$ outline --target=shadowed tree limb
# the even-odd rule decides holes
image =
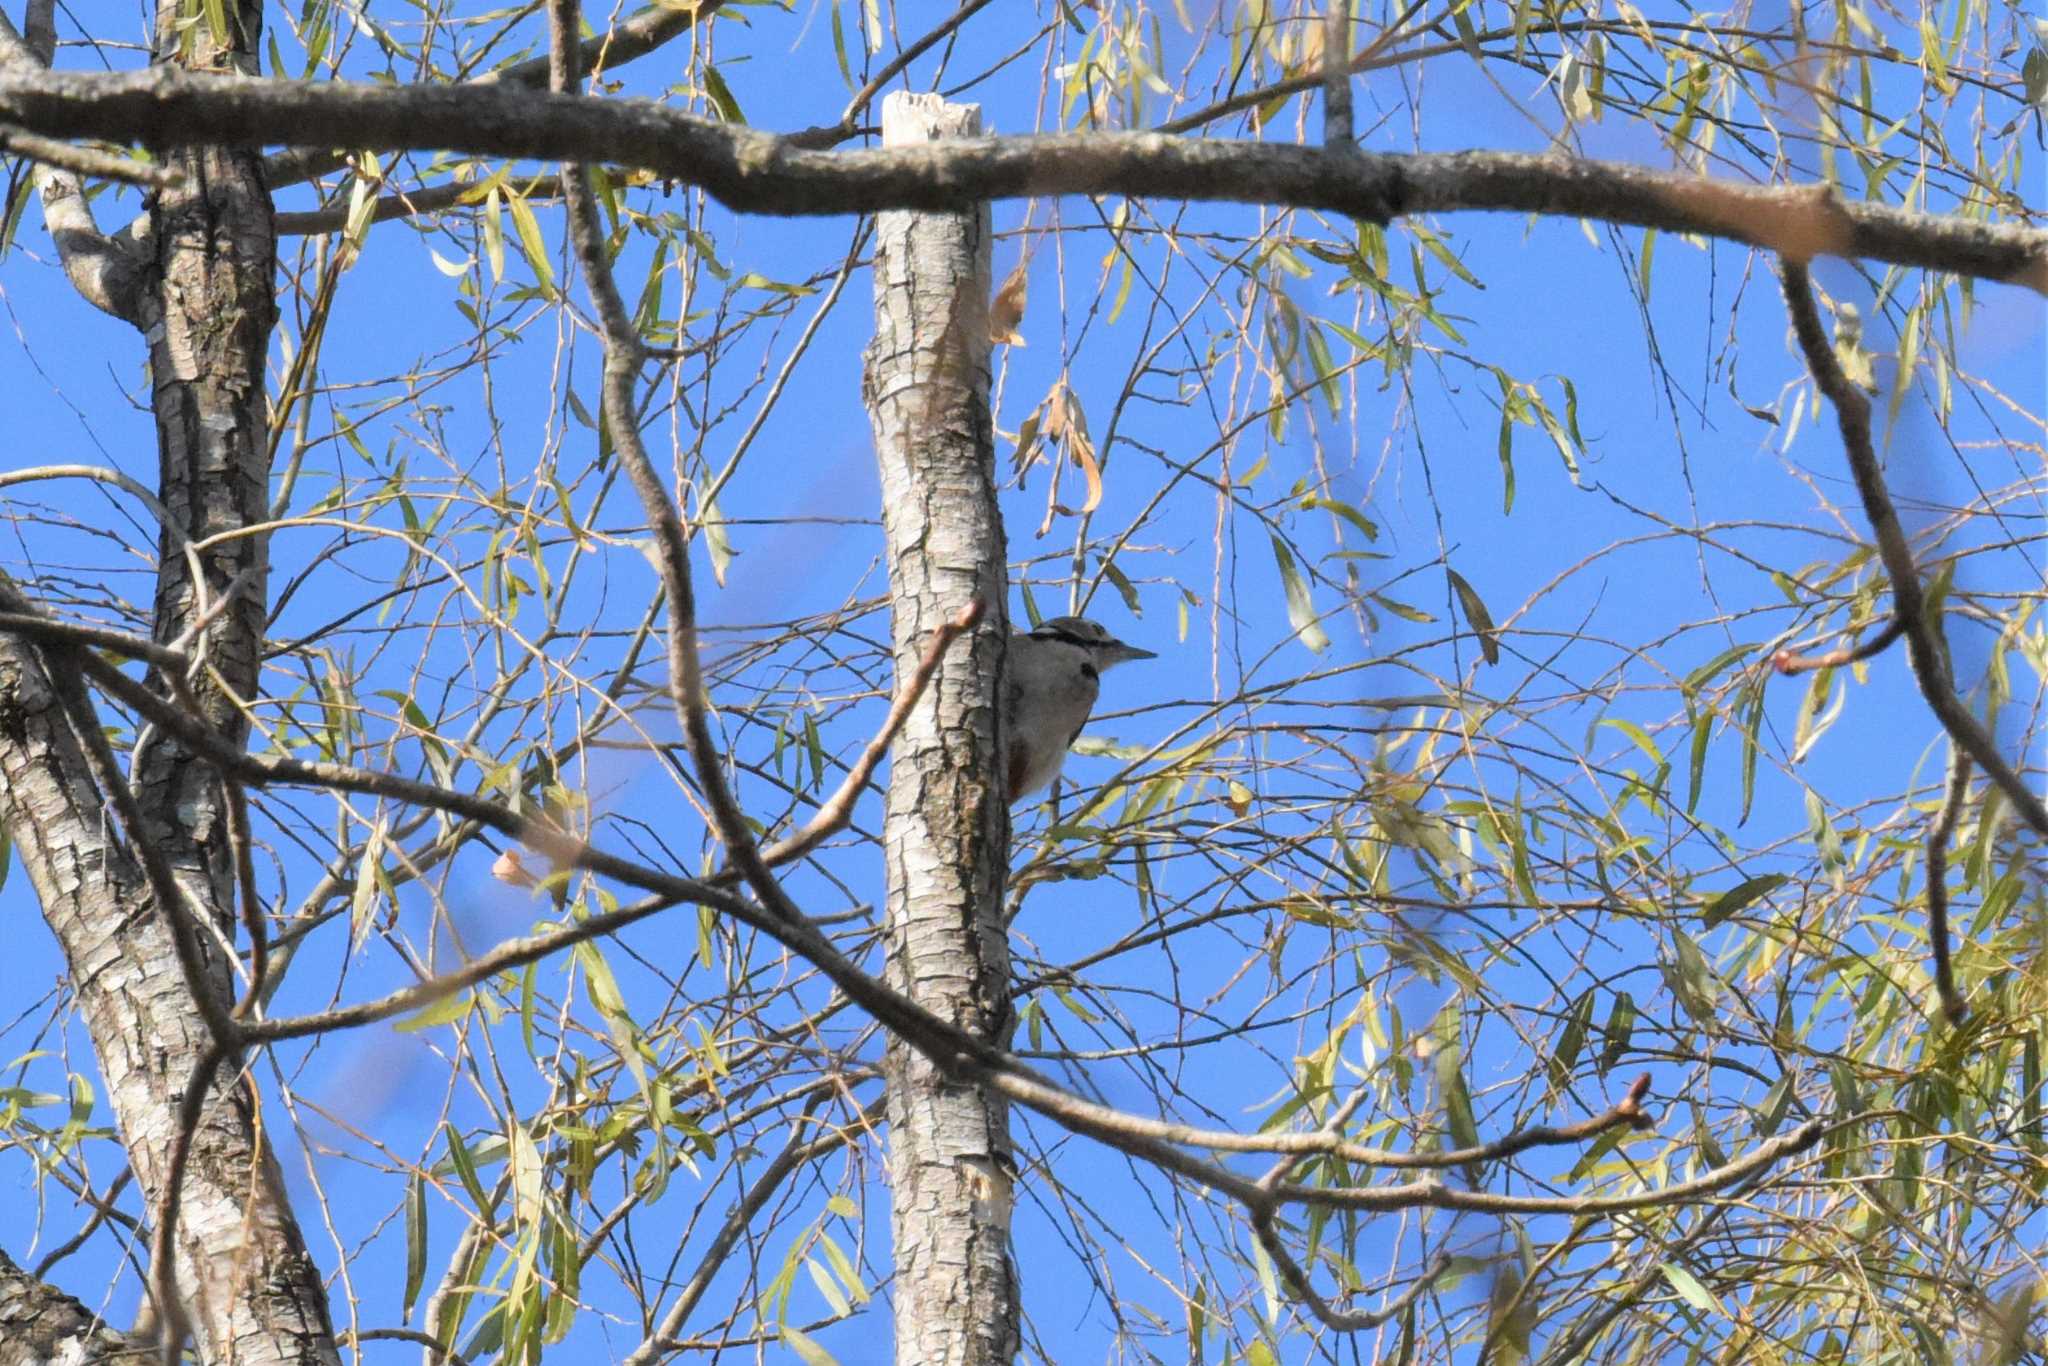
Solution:
[[[195,76],[161,68],[124,75],[0,70],[0,119],[49,136],[449,150],[507,157],[630,165],[703,189],[737,212],[832,216],[891,208],[952,209],[981,200],[1063,194],[1110,194],[1321,209],[1382,222],[1395,215],[1463,211],[1537,213],[1720,236],[1804,260],[1823,253],[1934,268],[2048,291],[2048,231],[1840,199],[1822,187],[1760,187],[1587,159],[1495,152],[1324,156],[1322,148],[1135,132],[1034,135],[940,141],[923,146],[829,152],[807,150],[774,133],[718,123],[642,99],[601,99],[494,85],[392,87]]]
[[[1869,401],[1843,372],[1820,318],[1804,258],[1789,257],[1780,263],[1781,280],[1797,341],[1817,385],[1835,406],[1847,460],[1893,593],[1895,611],[1907,641],[1910,667],[1922,694],[1946,733],[2002,790],[2025,822],[2041,836],[2048,837],[2048,808],[2001,756],[1991,739],[1957,695],[1949,673],[1939,620],[1930,619],[1924,589],[1905,533],[1894,509],[1871,439]]]
[[[1961,1023],[1968,1009],[1959,993],[1954,978],[1950,947],[1950,931],[1947,883],[1948,851],[1969,791],[1972,763],[1968,754],[1952,742],[1943,803],[1927,837],[1926,858],[1928,932],[1934,967],[1934,978],[1943,1013],[1951,1023]]]
[[[1921,693],[1954,746],[1943,806],[1928,836],[1927,897],[1935,979],[1944,1015],[1953,1022],[1962,1020],[1966,1009],[1954,983],[1948,943],[1946,851],[1965,799],[1973,760],[2001,790],[2024,821],[2039,834],[2048,837],[2048,809],[2002,755],[1954,690],[1940,619],[1929,608],[1909,542],[1897,516],[1871,440],[1869,401],[1842,370],[1819,315],[1805,261],[1788,258],[1780,263],[1781,282],[1797,341],[1818,387],[1835,405],[1846,456],[1894,596],[1895,621],[1907,640],[1910,667]]]

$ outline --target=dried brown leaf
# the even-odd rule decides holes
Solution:
[[[1023,346],[1026,342],[1019,329],[1026,310],[1028,287],[1027,263],[1021,260],[998,289],[989,306],[989,339],[992,344]]]

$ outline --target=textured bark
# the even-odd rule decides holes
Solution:
[[[110,834],[81,743],[63,712],[57,689],[42,654],[17,637],[0,636],[0,812],[38,894],[44,915],[64,948],[75,992],[137,1180],[153,1210],[160,1207],[181,1092],[212,1040],[183,980],[168,926],[131,855]],[[323,1290],[298,1233],[247,1094],[225,1067],[196,1129],[178,1229],[178,1276],[206,1360],[245,1363],[334,1361]],[[217,962],[208,984],[225,999],[229,981]]]
[[[39,1280],[0,1251],[0,1366],[96,1366],[100,1363],[139,1360],[123,1335],[111,1329],[77,1299]]]
[[[989,609],[969,648],[952,650],[894,744],[885,823],[890,984],[948,1021],[1001,1046],[1010,1034],[1008,947],[1000,909],[1009,824],[1001,786],[995,697],[1004,641],[1005,544],[995,498],[988,342],[989,220],[985,206],[960,213],[887,212],[879,216],[875,257],[876,335],[867,355],[865,383],[880,467],[898,675],[913,671],[931,631],[979,597]],[[1008,1248],[1014,1177],[1006,1102],[980,1087],[951,1081],[931,1060],[896,1042],[888,1061],[897,1362],[925,1366],[1008,1362],[1019,1349],[1017,1284]],[[883,104],[884,142],[896,146],[979,133],[979,109],[898,92]]]
[[[170,918],[196,907],[233,938],[237,887],[220,776],[173,738],[144,729],[132,771],[144,839],[163,853],[185,895],[185,906],[160,906],[130,848],[120,841],[60,688],[75,687],[78,667],[63,651],[0,635],[0,811],[62,948],[136,1178],[154,1217],[163,1209],[182,1093],[214,1041],[177,956]],[[192,685],[206,720],[238,746],[248,734],[237,700],[256,694],[266,607],[263,539],[231,538],[194,561],[187,544],[267,518],[268,418],[262,368],[275,315],[273,217],[258,158],[247,150],[173,146],[161,154],[185,183],[157,197],[147,240],[154,246],[135,319],[149,347],[164,526],[154,610],[155,638],[176,641],[233,586],[236,597],[187,648],[213,669]],[[337,1362],[323,1286],[291,1213],[253,1094],[230,1056],[201,1107],[185,1170],[175,1247],[180,1317],[189,1320],[202,1360],[252,1366],[266,1362]],[[261,9],[254,3],[228,9],[226,33],[204,20],[177,33],[176,0],[166,0],[159,15],[159,49],[193,70],[251,73]],[[214,935],[199,932],[202,989],[222,1005],[232,1000],[233,977]]]
[[[1792,256],[1840,255],[2009,281],[2048,294],[2048,231],[2017,224],[1913,212],[1891,204],[1840,198],[1819,185],[1755,185],[1584,158],[1509,152],[1327,155],[1322,148],[1153,132],[1020,135],[926,146],[823,152],[759,129],[722,124],[647,100],[558,95],[509,87],[195,80],[168,73],[0,73],[0,120],[46,135],[131,141],[152,136],[242,144],[460,151],[493,156],[625,164],[704,189],[736,212],[837,216],[899,208],[956,209],[973,201],[1066,194],[1123,195],[1311,209],[1363,218],[1479,210],[1579,218],[1721,237]]]

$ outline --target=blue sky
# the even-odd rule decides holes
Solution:
[[[1010,434],[1064,373],[1101,441],[1125,383],[1137,390],[1107,447],[1097,532],[1137,524],[1121,559],[1140,612],[1105,585],[1088,610],[1163,660],[1111,674],[1094,737],[1133,747],[1238,724],[1191,819],[1217,819],[1226,773],[1275,813],[1292,810],[1300,727],[1327,726],[1355,754],[1415,714],[1373,700],[1431,694],[1462,677],[1481,696],[1605,693],[1539,707],[1517,728],[1555,792],[1613,800],[1618,770],[1649,765],[1615,718],[1641,726],[1683,775],[1685,736],[1669,677],[1786,628],[1785,598],[1730,546],[1787,569],[1842,556],[1861,527],[1831,421],[1810,410],[1787,446],[1798,365],[1768,264],[1738,248],[1658,238],[1643,294],[1640,231],[1472,214],[1432,224],[1481,289],[1420,257],[1455,337],[1424,328],[1425,353],[1391,386],[1373,361],[1346,376],[1342,412],[1300,404],[1284,430],[1226,427],[1232,308],[1188,284],[1270,224],[1255,209],[1148,207],[1207,239],[1180,258],[1154,236],[1134,235],[1133,257],[1167,286],[1156,310],[1141,285],[1113,320],[1096,205],[996,205],[998,278],[1030,247],[1029,346],[999,350],[997,429]],[[295,508],[393,470],[546,500],[536,469],[557,471],[583,508],[603,476],[565,394],[594,407],[595,350],[546,303],[507,297],[533,274],[512,243],[492,307],[524,340],[419,400],[397,375],[459,358],[477,337],[437,262],[483,257],[468,228],[376,227],[329,320],[315,430],[347,414],[364,446],[329,439],[310,454]],[[1089,1062],[1064,1075],[1108,1100],[1150,1114],[1165,1087],[1201,1122],[1251,1128],[1284,1097],[1289,1070],[1358,1000],[1337,981],[1367,950],[1298,932],[1267,975],[1230,973],[1260,942],[1226,924],[1094,969],[1089,982],[1122,1016],[1098,1027],[1043,991],[1032,998],[1066,1045],[1095,1049],[1244,1030],[1238,1042],[1166,1054],[1155,1072]],[[736,555],[718,588],[700,555],[707,623],[751,628],[882,592],[874,467],[858,385],[871,282],[856,268],[720,502]],[[397,1322],[400,1184],[372,1168],[375,1147],[417,1160],[445,1116],[480,1126],[489,1114],[451,1075],[442,1035],[372,1028],[278,1057],[300,1103],[287,1139],[287,1181],[323,1267],[348,1250],[364,1327]],[[1712,890],[1799,860],[1809,788],[1838,810],[1939,780],[1935,734],[1895,653],[1850,687],[1840,722],[1796,767],[1786,764],[1804,684],[1773,683],[1764,712],[1773,744],[1745,824],[1733,744],[1717,738],[1696,813],[1729,843],[1666,815],[1667,854]],[[1106,1152],[1032,1124],[1025,1153],[1057,1164],[1065,1195],[1028,1171],[1016,1245],[1035,1342],[1059,1360],[1112,1358],[1117,1315],[1069,1253],[1075,1228],[1125,1246],[1104,1256],[1120,1292],[1178,1325],[1182,1310],[1145,1266],[1177,1267],[1178,1222],[1214,1233],[1221,1217]],[[0,383],[11,398],[16,463],[103,462],[152,483],[155,463],[134,336],[75,299],[32,215],[0,271]],[[1483,1134],[1517,1120],[1568,1121],[1619,1098],[1633,1064],[1534,1114],[1517,1082],[1542,1064],[1513,1028],[1544,1029],[1561,1002],[1543,978],[1571,961],[1644,1003],[1659,995],[1656,932],[1562,920],[1487,969],[1500,994],[1529,1008],[1465,1039]],[[1912,531],[1967,495],[1970,479],[2036,481],[2006,512],[2007,550],[1971,558],[1958,584],[2020,592],[2042,564],[2038,425],[1959,404],[1958,441],[2035,443],[1952,447],[1927,414],[1923,387],[1886,433],[1889,468]],[[1414,127],[1390,73],[1360,82],[1360,124],[1371,149],[1545,148],[1558,106],[1526,71],[1495,87],[1461,57],[1430,61]],[[9,573],[144,597],[153,536],[96,486],[69,482],[18,488]],[[699,381],[662,396],[649,440],[691,473],[723,463],[822,296],[814,290]],[[845,97],[819,7],[800,46],[780,13],[720,26],[719,69],[750,120],[781,129],[829,121]],[[24,1074],[47,1091],[93,1069],[82,1029],[43,1030],[62,965],[18,867],[0,894],[19,931],[0,980],[23,1012],[7,1043],[59,1050]],[[1113,876],[1036,888],[1015,931],[1020,953],[1053,965],[1082,959],[1144,923],[1124,844]],[[644,756],[606,753],[578,771],[621,843],[695,867],[703,836],[665,770]],[[363,697],[382,689],[453,707],[490,672],[457,641],[405,632],[371,613],[341,642]],[[286,639],[359,607],[397,571],[401,548],[278,535],[273,592],[315,564],[275,628]],[[396,940],[373,936],[345,967],[338,926],[310,944],[279,1008],[361,999],[411,980],[397,946],[450,953],[424,897],[406,894]],[[1988,285],[1957,332],[1962,366],[2038,413],[2047,348],[2039,299]],[[713,208],[700,220],[729,271],[787,283],[836,269],[854,236],[850,219],[740,220]],[[635,928],[607,953],[637,1019],[676,1004],[680,1031],[717,974],[686,974],[697,926],[686,910]],[[613,539],[564,600],[593,629],[630,626],[654,585],[623,490],[590,523]],[[470,950],[527,929],[546,907],[488,878],[489,853],[473,851],[441,883],[442,912]],[[1504,510],[1497,385],[1489,366],[1529,383],[1560,412],[1569,377],[1585,442],[1575,477],[1539,425],[1515,432],[1513,508]],[[1421,1245],[1491,1251],[1510,1236],[1491,1220],[1387,1221],[1363,1231],[1366,1276],[1415,1267]],[[1293,637],[1267,527],[1284,527],[1322,579],[1311,591],[1332,644],[1318,657]],[[638,1339],[614,1281],[594,1274],[563,1360],[602,1359]],[[1071,551],[1075,518],[1040,539],[1048,475],[1041,464],[1003,496],[1013,561]],[[829,1225],[886,1267],[886,1200],[872,1143],[856,1166],[827,1165],[864,1217]],[[861,848],[792,883],[819,915],[880,899],[879,862]],[[57,1279],[122,1322],[137,1291],[106,1237],[60,1265]],[[78,1218],[17,1154],[1,1197],[18,1231],[41,1211],[40,1249],[66,1237]],[[657,1266],[700,1198],[716,1214],[737,1188],[729,1172],[708,1193],[681,1179],[639,1231],[642,1265]],[[1000,132],[1041,126],[1039,71],[1022,62],[973,93]],[[1420,926],[1474,959],[1519,939],[1522,917],[1489,910]],[[1379,1000],[1415,1034],[1453,993],[1447,978],[1389,971]],[[1243,505],[1221,516],[1213,486],[1192,480],[1142,516],[1169,469],[1220,445]],[[1483,666],[1442,565],[1454,567],[1509,631],[1504,665]],[[1259,1296],[1242,1227],[1218,1235],[1210,1271],[1255,1317]],[[1586,153],[1664,165],[1651,136],[1615,117],[1587,129]],[[849,754],[880,711],[814,690],[828,747]],[[1330,266],[1283,284],[1300,309],[1355,324]],[[517,1045],[517,1020],[496,1028],[509,1097],[538,1106],[547,1088]],[[887,1360],[877,1313],[819,1335],[843,1362]],[[818,1187],[761,1235],[764,1279],[831,1192]],[[1355,566],[1365,586],[1436,618],[1416,623],[1379,606],[1368,630],[1335,588]],[[969,25],[955,72],[1023,40],[995,22]],[[2004,736],[2037,735],[2038,682],[2019,667]],[[774,294],[703,275],[697,307],[747,310]],[[1040,610],[1064,610],[1077,586],[1051,558],[1030,571]],[[1378,541],[1300,505],[1302,484],[1372,520]],[[1248,688],[1348,666],[1271,703],[1214,706]],[[1868,279],[1832,261],[1814,271],[1826,291],[1870,308]],[[1502,796],[1544,797],[1489,760],[1464,771]],[[1138,382],[1133,363],[1188,312],[1195,326]],[[1067,770],[1085,789],[1118,771],[1113,757],[1083,753]],[[1958,674],[1981,674],[1989,643],[1957,629]],[[1411,290],[1410,232],[1394,228],[1390,280]],[[635,91],[678,78],[679,56],[630,70]],[[790,1321],[824,1317],[827,1301],[799,1276]],[[1171,864],[1160,888],[1195,896],[1209,871]],[[453,1210],[435,1205],[432,1277],[453,1240]],[[1671,1106],[1688,1072],[1655,1065],[1659,1103]],[[758,759],[765,732],[744,728],[732,690],[727,724]],[[648,260],[635,245],[619,266],[631,302]],[[312,864],[287,847],[279,871],[302,893]],[[560,279],[560,210],[537,206]],[[1298,235],[1338,244],[1349,228],[1301,222]],[[121,1158],[99,1143],[91,1170],[104,1183]],[[1411,1090],[1414,1113],[1431,1111],[1426,1066]],[[1760,1097],[1732,1088],[1706,1097],[1717,1110]],[[395,1361],[417,1349],[383,1343],[365,1359]],[[767,784],[745,781],[742,795],[775,807]],[[1571,1152],[1530,1164],[1564,1177]],[[546,707],[557,726],[578,704],[566,696]],[[1484,1297],[1476,1277],[1446,1299]],[[646,212],[685,206],[647,193]],[[1363,1340],[1336,1357],[1372,1360]]]

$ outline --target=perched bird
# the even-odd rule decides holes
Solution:
[[[1126,661],[1156,657],[1152,652],[1117,641],[1100,623],[1068,615],[1044,621],[1028,633],[1010,636],[1004,686],[1008,794],[1012,802],[1048,785],[1057,777],[1070,746],[1080,733],[1098,696],[1101,671]]]

